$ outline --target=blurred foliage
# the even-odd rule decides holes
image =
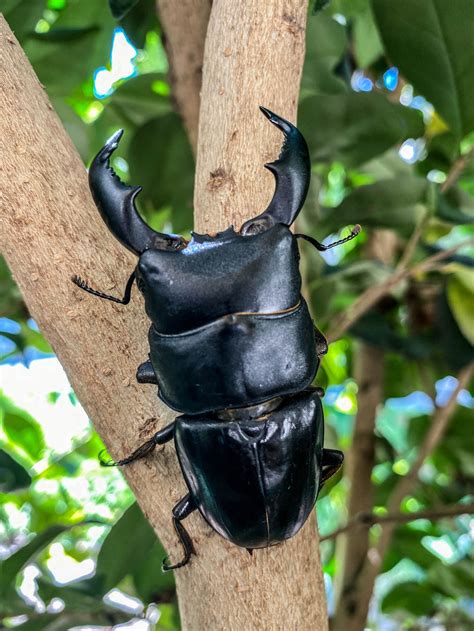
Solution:
[[[385,281],[392,273],[412,231],[423,220],[421,238],[414,253],[414,261],[462,242],[474,233],[474,164],[467,162],[454,185],[443,194],[440,185],[474,144],[474,84],[469,0],[447,3],[440,0],[334,0],[311,2],[298,122],[310,145],[314,177],[299,228],[318,238],[338,235],[345,224],[363,223],[364,231],[360,238],[322,256],[303,244],[306,280],[315,319],[324,331],[366,288]],[[37,419],[4,392],[0,396],[0,559],[0,615],[6,628],[56,630],[91,624],[109,628],[135,617],[147,620],[151,629],[179,629],[173,576],[160,571],[164,550],[136,505],[119,472],[97,466],[101,442],[89,425],[59,452],[51,447],[45,419]],[[175,112],[166,73],[167,64],[153,0],[3,0],[2,8],[86,165],[115,129],[123,127],[126,135],[113,164],[122,178],[145,187],[139,198],[141,211],[153,226],[187,233],[192,227],[193,157],[179,118]],[[354,325],[346,337],[332,344],[318,375],[318,383],[326,388],[326,446],[348,450],[357,402],[357,385],[352,378],[352,361],[360,338],[385,350],[385,399],[377,418],[376,465],[373,472],[377,510],[382,511],[397,480],[405,473],[428,426],[436,395],[440,404],[455,384],[451,375],[474,357],[472,244],[456,252],[448,265],[406,281]],[[472,573],[468,516],[434,522],[422,519],[397,528],[378,583],[370,629],[473,629]],[[472,398],[465,394],[442,443],[424,465],[418,487],[405,502],[406,511],[469,500],[474,474],[471,451]],[[0,266],[0,370],[51,355],[51,350],[35,326],[3,261]],[[322,493],[317,515],[323,535],[346,522],[347,480],[340,474]],[[98,92],[98,71],[115,73],[117,61],[110,51],[115,33],[123,32],[136,49],[131,76],[115,79],[106,94]],[[397,253],[392,264],[383,265],[367,256],[365,243],[375,229],[389,229],[397,235]],[[51,391],[46,395],[50,413],[64,406],[64,427],[78,404],[72,392]],[[323,561],[330,585],[339,568],[333,540],[322,544]],[[135,609],[116,603],[110,595],[117,591],[135,599]],[[76,578],[61,580],[58,567],[70,567]]]

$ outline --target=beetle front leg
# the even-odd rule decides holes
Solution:
[[[147,361],[140,364],[137,370],[136,375],[137,382],[141,384],[149,384],[158,385],[157,377],[152,364],[150,360]]]
[[[97,290],[89,286],[87,282],[77,275],[73,275],[71,278],[72,282],[81,289],[97,297],[121,304],[125,305],[129,304],[131,297],[131,289],[136,277],[136,272],[134,270],[128,280],[125,289],[124,294],[122,298],[118,298]]]
[[[99,455],[100,464],[103,466],[123,466],[135,461],[146,456],[154,450],[157,445],[161,445],[166,443],[173,439],[174,435],[175,423],[174,421],[160,430],[154,435],[154,436],[139,447],[129,456],[123,459],[116,461],[108,461],[103,459],[102,452]]]
[[[344,453],[338,450],[328,449],[323,449],[322,458],[322,465],[321,486],[329,479],[334,475],[335,475],[342,465],[344,460]]]
[[[184,566],[189,562],[192,555],[196,554],[190,535],[180,522],[190,515],[197,507],[190,493],[183,497],[173,509],[173,525],[177,535],[184,550],[184,556],[181,561],[173,565],[167,563],[168,557],[163,562],[162,568],[164,572],[180,568]]]

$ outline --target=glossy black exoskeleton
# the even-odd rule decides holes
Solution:
[[[304,203],[310,180],[310,162],[306,141],[292,124],[262,107],[264,115],[283,132],[285,139],[279,159],[265,166],[276,176],[276,191],[267,209],[236,231],[232,227],[213,236],[193,234],[190,242],[178,236],[155,232],[140,218],[133,201],[141,188],[124,186],[108,164],[123,132],[116,133],[94,159],[88,175],[94,200],[109,229],[120,242],[140,258],[121,299],[96,291],[78,277],[72,279],[81,288],[99,297],[127,305],[134,280],[143,295],[151,325],[149,333],[150,356],[137,370],[137,381],[157,385],[159,398],[182,415],[126,458],[110,464],[124,465],[148,454],[155,446],[173,439],[188,493],[173,509],[173,523],[184,549],[184,559],[175,565],[165,565],[165,570],[184,566],[195,551],[181,520],[197,509],[217,533],[236,544],[250,550],[280,543],[297,533],[312,510],[322,483],[341,468],[343,453],[323,448],[323,413],[320,398],[322,389],[311,388],[321,357],[327,350],[326,340],[313,324],[302,294],[297,238],[304,238],[322,251],[353,238],[361,229],[357,225],[348,237],[326,247],[307,235],[291,234],[290,227]]]

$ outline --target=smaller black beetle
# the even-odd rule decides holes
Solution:
[[[93,161],[88,175],[94,200],[110,231],[140,259],[128,282],[122,300],[95,290],[75,275],[72,281],[90,294],[127,305],[134,280],[143,295],[151,325],[149,333],[150,357],[137,370],[137,381],[157,385],[159,398],[182,415],[127,457],[110,465],[125,465],[151,452],[156,447],[173,439],[188,493],[173,509],[173,523],[184,550],[184,558],[174,565],[164,565],[164,569],[175,569],[186,564],[195,550],[181,521],[197,508],[211,527],[228,540],[249,550],[278,544],[296,534],[311,512],[322,484],[341,467],[343,452],[323,448],[324,421],[321,402],[322,390],[310,387],[328,343],[313,323],[301,292],[297,238],[304,238],[322,251],[356,237],[361,228],[357,225],[348,237],[326,247],[307,235],[293,234],[289,229],[303,205],[308,190],[311,166],[306,142],[295,126],[263,107],[264,115],[283,132],[285,140],[278,160],[265,166],[276,176],[276,191],[267,209],[235,231],[233,227],[215,235],[193,235],[190,243],[178,236],[156,233],[140,218],[133,201],[141,188],[125,186],[110,168],[109,160],[122,135],[116,132]]]

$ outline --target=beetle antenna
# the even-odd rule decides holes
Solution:
[[[125,305],[129,304],[131,297],[131,291],[133,283],[135,279],[135,270],[131,275],[127,282],[124,293],[123,298],[118,298],[92,288],[89,284],[78,275],[73,275],[70,280],[81,289],[97,297],[111,301],[120,304]]]
[[[349,235],[344,238],[326,245],[319,242],[311,236],[299,233],[293,235],[297,238],[301,238],[309,242],[319,251],[326,251],[332,248],[343,244],[355,238],[361,231],[361,226],[358,224],[356,224]]]

